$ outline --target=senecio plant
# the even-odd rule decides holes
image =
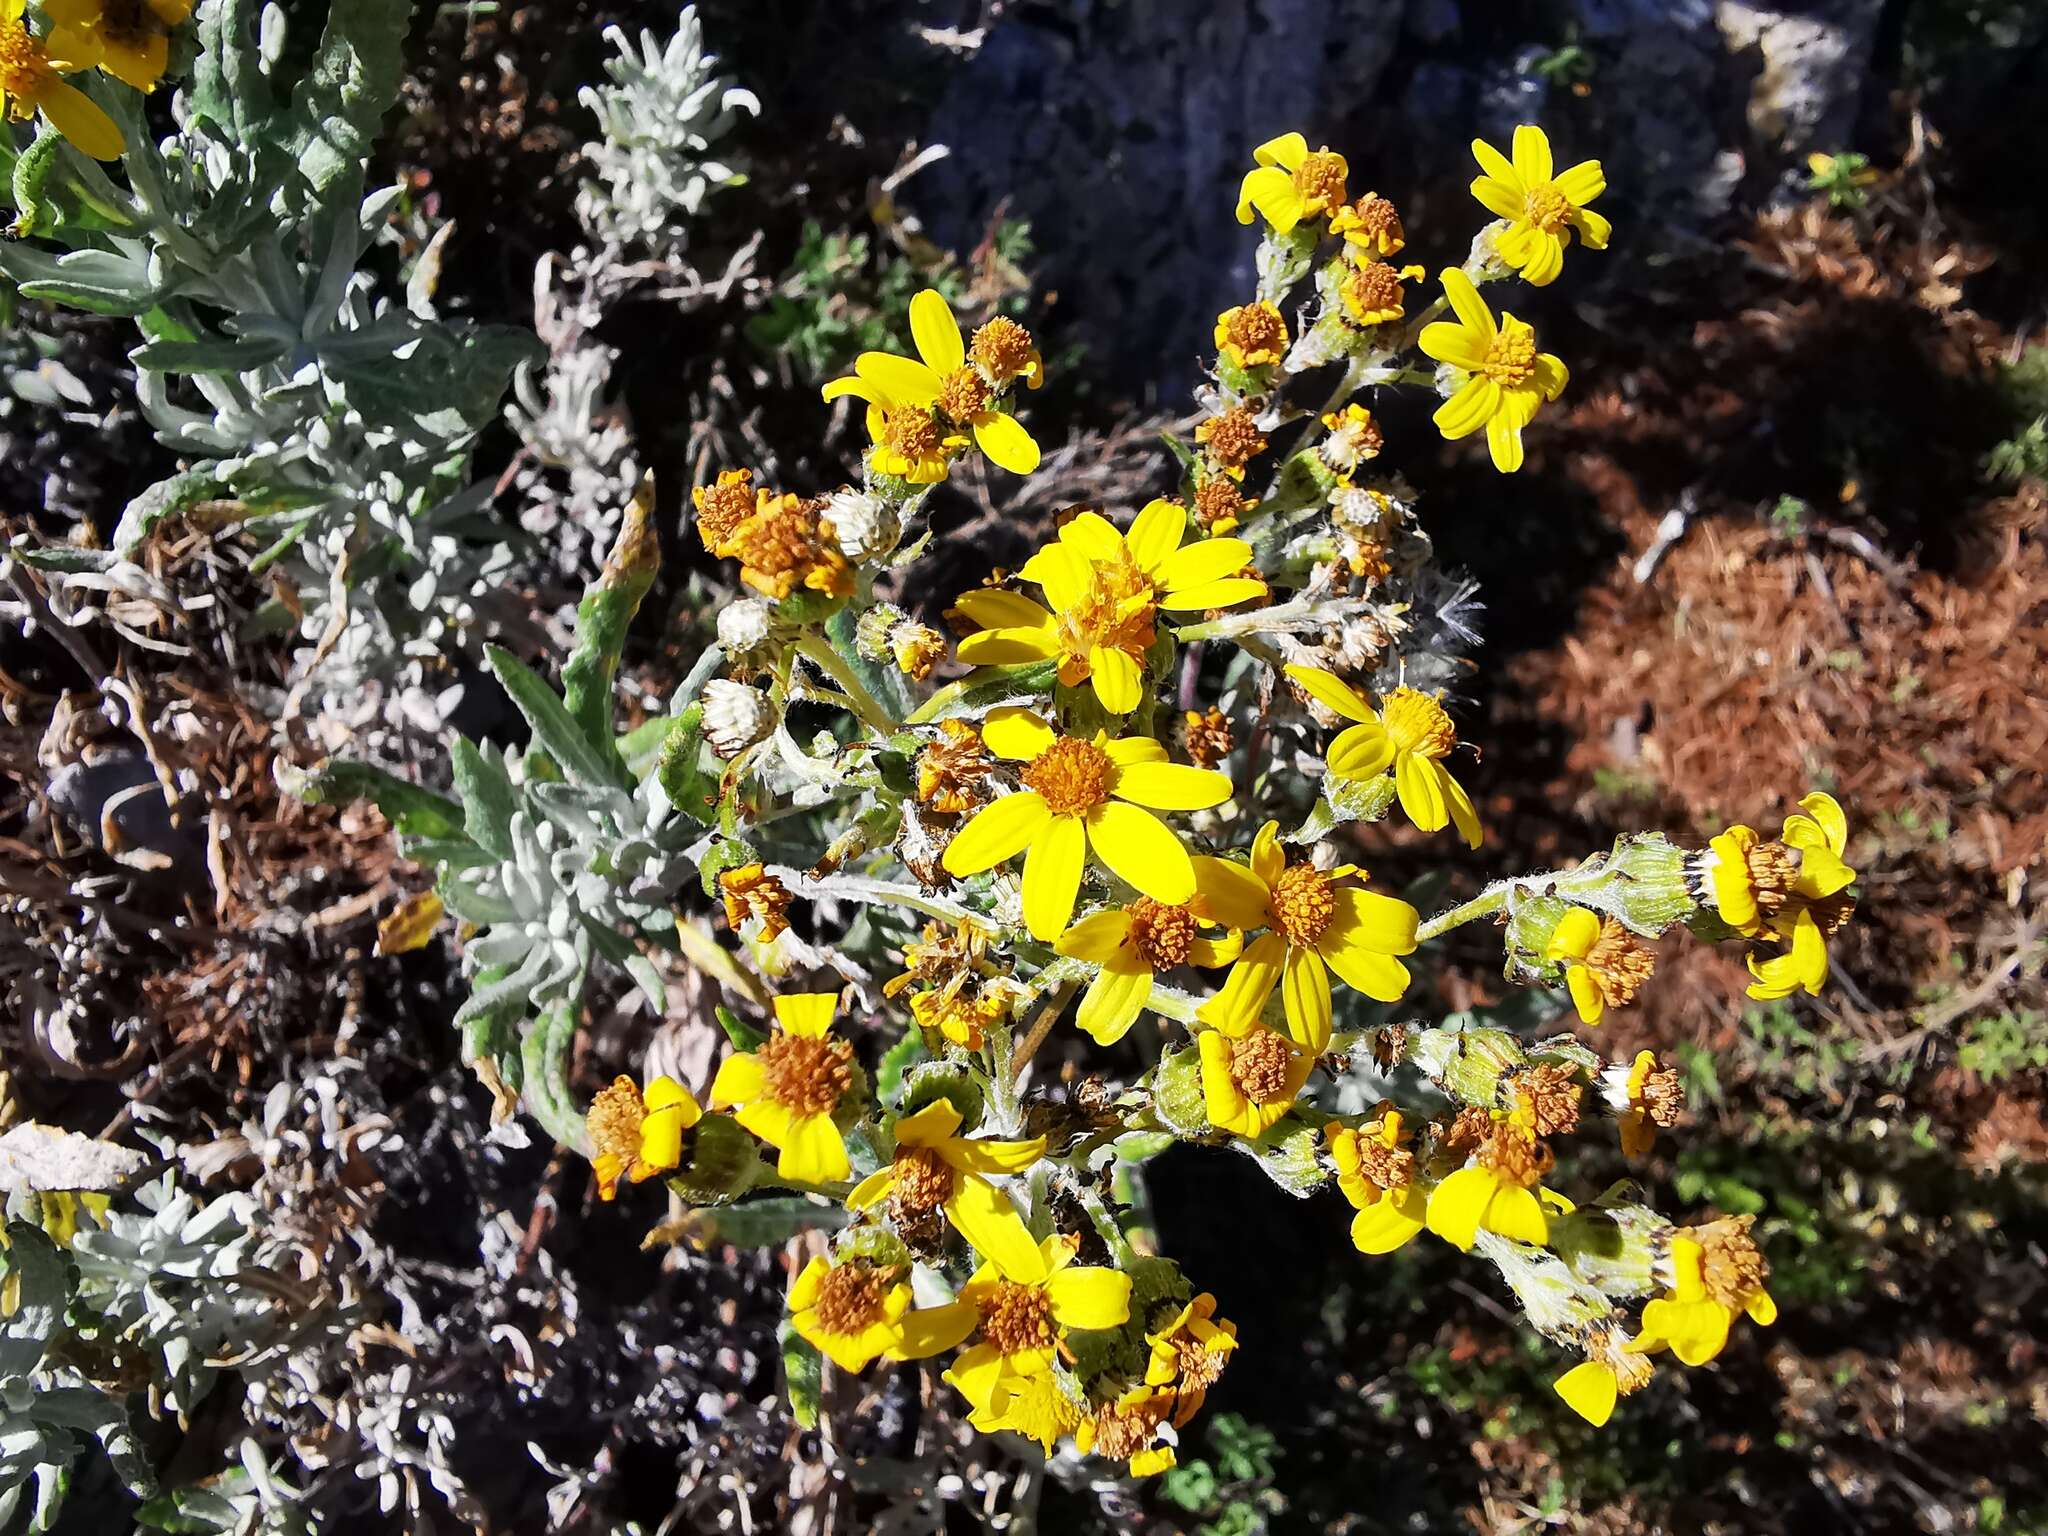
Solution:
[[[535,732],[524,755],[456,745],[458,804],[334,763],[307,782],[311,794],[377,793],[440,873],[439,900],[471,925],[470,1054],[592,1163],[601,1196],[658,1177],[691,1208],[789,1189],[843,1205],[850,1219],[789,1290],[793,1392],[819,1353],[843,1371],[940,1356],[974,1423],[1155,1472],[1246,1338],[1133,1215],[1140,1165],[1177,1141],[1243,1150],[1292,1196],[1333,1185],[1351,1205],[1355,1247],[1377,1257],[1427,1235],[1493,1264],[1537,1331],[1575,1359],[1556,1389],[1597,1424],[1667,1356],[1698,1366],[1721,1350],[1736,1316],[1771,1322],[1766,1265],[1743,1218],[1675,1224],[1623,1183],[1580,1204],[1550,1184],[1557,1145],[1607,1129],[1635,1157],[1681,1112],[1678,1078],[1648,1051],[1611,1062],[1570,1034],[1527,1042],[1505,1029],[1403,1016],[1423,947],[1477,923],[1500,933],[1510,982],[1561,988],[1589,1027],[1651,982],[1654,939],[1675,927],[1752,945],[1753,997],[1818,991],[1852,898],[1842,809],[1811,793],[1774,839],[1736,825],[1697,850],[1636,833],[1568,868],[1508,877],[1429,919],[1353,861],[1339,829],[1394,815],[1478,851],[1486,828],[1452,767],[1459,737],[1439,690],[1458,638],[1406,485],[1379,470],[1384,437],[1362,390],[1429,389],[1446,438],[1484,433],[1498,470],[1520,468],[1523,432],[1568,377],[1525,321],[1488,306],[1482,288],[1555,279],[1568,244],[1606,245],[1597,162],[1556,173],[1544,133],[1522,126],[1507,157],[1480,142],[1474,195],[1495,218],[1419,307],[1401,219],[1385,197],[1351,195],[1345,157],[1289,134],[1259,147],[1237,213],[1263,222],[1256,292],[1224,314],[1179,481],[1130,517],[1077,509],[1025,564],[957,594],[943,632],[874,596],[885,575],[906,589],[941,551],[918,523],[931,490],[974,455],[1019,476],[1040,454],[1017,409],[1045,372],[1027,329],[1000,317],[967,334],[934,291],[910,305],[916,358],[869,352],[823,393],[862,401],[869,439],[861,485],[805,497],[729,467],[693,494],[696,534],[752,594],[720,612],[715,646],[657,720],[617,737],[608,712],[618,644],[656,558],[645,496],[585,606],[563,696],[506,656],[492,660]],[[613,961],[655,990],[663,950],[721,979],[756,1022],[720,1011],[735,1046],[705,1088],[620,1077],[579,1114],[563,1066],[592,966]],[[1063,1087],[1028,1069],[1067,1019],[1103,1065]],[[721,904],[742,953],[708,942],[677,904],[689,879]]]

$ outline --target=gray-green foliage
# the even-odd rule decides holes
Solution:
[[[708,193],[744,179],[734,168],[713,157],[714,145],[730,131],[737,110],[759,113],[759,99],[715,73],[716,57],[706,52],[695,5],[683,8],[675,32],[664,42],[650,30],[642,31],[637,51],[623,29],[612,27],[604,35],[617,54],[604,62],[611,85],[582,88],[579,99],[597,117],[602,135],[583,149],[594,174],[579,190],[578,215],[592,236],[609,246],[641,244],[657,257],[678,254],[687,242],[686,219],[696,214]]]
[[[707,771],[698,709],[688,707],[720,655],[715,647],[676,694],[670,718],[622,743],[613,736],[613,680],[626,629],[653,579],[657,560],[650,487],[643,487],[605,571],[584,595],[561,694],[508,652],[491,649],[488,664],[532,729],[529,748],[516,756],[457,737],[450,743],[457,800],[446,800],[361,764],[334,760],[286,787],[321,803],[373,798],[405,838],[408,855],[438,866],[438,892],[450,912],[481,930],[463,951],[473,993],[457,1015],[467,1058],[489,1060],[550,1133],[571,1146],[582,1142],[581,1119],[565,1088],[565,1061],[590,969],[600,958],[623,968],[659,1002],[660,976],[628,935],[659,941],[676,930],[675,898],[694,872],[703,819],[680,808],[674,793]],[[648,734],[662,750],[623,752]]]
[[[413,10],[401,0],[333,0],[311,49],[292,34],[304,13],[246,0],[209,0],[198,9],[196,58],[172,108],[177,131],[155,142],[132,91],[94,86],[127,135],[126,188],[70,149],[52,157],[39,184],[14,178],[19,232],[37,237],[0,247],[0,267],[28,296],[135,319],[143,340],[133,353],[140,404],[162,441],[193,466],[138,496],[121,523],[116,548],[130,552],[158,520],[207,503],[261,541],[255,565],[286,577],[286,593],[259,617],[278,629],[295,628],[334,682],[388,673],[407,656],[437,652],[509,560],[502,530],[467,483],[472,436],[495,415],[515,364],[538,350],[530,333],[439,318],[431,304],[439,241],[401,293],[387,293],[362,263],[398,191],[365,192],[366,155],[401,82],[401,50]]]

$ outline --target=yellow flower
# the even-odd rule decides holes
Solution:
[[[1353,203],[1338,209],[1331,217],[1330,232],[1343,237],[1347,244],[1357,247],[1382,260],[1390,258],[1405,247],[1405,233],[1402,221],[1394,203],[1376,193],[1368,192]]]
[[[1327,412],[1319,419],[1328,434],[1317,448],[1318,455],[1335,474],[1340,485],[1349,485],[1351,475],[1366,462],[1378,456],[1384,445],[1383,433],[1367,408],[1353,402],[1340,412]]]
[[[1154,900],[1171,905],[1188,902],[1197,889],[1191,856],[1153,810],[1196,811],[1224,804],[1233,792],[1227,775],[1168,762],[1165,748],[1150,738],[1111,740],[1100,732],[1094,740],[1062,736],[1032,711],[1010,706],[992,711],[984,726],[984,742],[999,758],[1022,763],[1023,790],[995,801],[975,813],[947,847],[941,863],[948,873],[961,878],[986,871],[1028,850],[1023,875],[1024,912],[1030,933],[1045,943],[1056,939],[1071,918],[1088,849],[1111,872]]]
[[[1197,1040],[1206,1114],[1211,1126],[1249,1138],[1260,1136],[1280,1120],[1292,1106],[1313,1067],[1314,1057],[1288,1038],[1254,1023],[1231,1031],[1219,1026],[1201,1031]]]
[[[1485,428],[1493,463],[1502,474],[1517,471],[1523,462],[1522,430],[1532,421],[1542,403],[1556,400],[1570,380],[1567,368],[1555,355],[1537,352],[1534,329],[1504,311],[1499,326],[1467,276],[1458,269],[1445,269],[1440,278],[1458,323],[1437,321],[1423,328],[1418,343],[1427,355],[1466,373],[1465,381],[1437,410],[1432,419],[1447,440],[1457,440]]]
[[[1546,947],[1545,960],[1565,963],[1565,980],[1579,1017],[1587,1026],[1599,1026],[1608,1007],[1629,1004],[1654,968],[1654,954],[1614,917],[1604,917],[1582,908],[1573,908],[1563,916]]]
[[[1661,1068],[1654,1052],[1646,1049],[1638,1051],[1630,1064],[1624,1067],[1618,1062],[1603,1069],[1600,1080],[1605,1099],[1617,1116],[1623,1155],[1633,1158],[1647,1154],[1655,1144],[1656,1127],[1676,1125],[1683,1107],[1684,1093],[1674,1070]]]
[[[681,1160],[683,1135],[703,1117],[701,1108],[689,1089],[668,1076],[658,1076],[643,1095],[631,1078],[622,1075],[597,1094],[586,1117],[586,1127],[594,1152],[593,1164],[601,1200],[612,1201],[622,1177],[638,1183],[678,1167]]]
[[[777,1168],[781,1179],[799,1183],[831,1183],[846,1179],[851,1171],[843,1135],[831,1117],[854,1082],[851,1045],[827,1037],[838,1001],[835,993],[783,994],[773,1000],[779,1027],[756,1052],[735,1053],[722,1063],[711,1088],[711,1108],[740,1106],[735,1117],[742,1127],[780,1150]]]
[[[971,1410],[968,1424],[985,1435],[1007,1430],[1037,1442],[1048,1456],[1061,1437],[1080,1432],[1089,1419],[1085,1409],[1057,1372],[1049,1371],[1037,1375],[1004,1377],[993,1390],[988,1402]]]
[[[1278,842],[1278,822],[1268,821],[1254,838],[1249,868],[1227,863],[1228,882],[1219,881],[1209,895],[1210,910],[1228,927],[1249,931],[1263,926],[1272,930],[1253,941],[1234,965],[1221,990],[1197,1011],[1201,1021],[1234,1036],[1251,1029],[1276,985],[1281,985],[1289,1035],[1304,1049],[1317,1054],[1328,1046],[1332,1028],[1331,971],[1353,988],[1383,1003],[1399,1000],[1410,978],[1406,967],[1393,957],[1414,951],[1419,914],[1407,903],[1341,882],[1360,871],[1347,864],[1325,872],[1308,863],[1288,864]]]
[[[1470,147],[1484,173],[1471,183],[1472,195],[1491,212],[1510,222],[1510,229],[1495,243],[1502,259],[1535,286],[1548,285],[1561,273],[1564,247],[1574,229],[1589,250],[1605,249],[1612,231],[1608,220],[1586,207],[1605,190],[1604,170],[1598,160],[1585,160],[1554,176],[1551,146],[1542,128],[1525,124],[1515,128],[1511,161],[1482,140],[1475,139]]]
[[[887,1199],[892,1216],[907,1223],[939,1210],[980,1255],[1013,1271],[1030,1269],[1039,1250],[1011,1202],[984,1176],[1023,1173],[1044,1155],[1045,1137],[1019,1141],[974,1140],[958,1135],[962,1116],[949,1101],[937,1100],[893,1124],[897,1150],[891,1163],[865,1178],[846,1197],[848,1210],[865,1211]]]
[[[715,548],[717,556],[739,560],[743,583],[779,602],[799,586],[833,597],[845,597],[853,590],[852,572],[839,546],[834,525],[820,514],[830,504],[823,498],[804,500],[788,492],[779,496],[761,494],[755,511],[741,519]]]
[[[1330,671],[1290,663],[1284,672],[1324,707],[1356,723],[1337,734],[1325,754],[1331,777],[1346,780],[1370,780],[1392,768],[1400,805],[1414,824],[1423,831],[1436,831],[1453,822],[1469,848],[1480,848],[1483,836],[1472,801],[1440,761],[1458,745],[1455,730],[1439,700],[1406,686],[1392,690],[1382,712],[1375,712],[1360,693]]]
[[[1325,1131],[1337,1170],[1339,1189],[1356,1210],[1350,1229],[1354,1245],[1362,1254],[1377,1255],[1392,1252],[1414,1238],[1425,1227],[1427,1200],[1414,1183],[1415,1157],[1403,1146],[1404,1120],[1399,1110],[1384,1109],[1378,1122],[1356,1130],[1333,1123]]]
[[[1378,260],[1352,263],[1339,285],[1340,299],[1352,322],[1360,327],[1372,327],[1401,319],[1405,312],[1405,283],[1422,279],[1426,275],[1423,267],[1411,265],[1398,268]]]
[[[1058,658],[1060,681],[1071,688],[1087,680],[1106,711],[1127,715],[1143,701],[1144,660],[1156,637],[1157,612],[1203,612],[1266,595],[1265,582],[1238,574],[1250,562],[1251,546],[1242,539],[1208,538],[1183,546],[1188,510],[1177,502],[1157,498],[1140,511],[1127,535],[1096,512],[1079,513],[1026,563],[1019,575],[1043,588],[1050,609],[1020,594],[985,587],[960,595],[957,610],[984,629],[960,641],[959,658],[973,665],[1015,664]]]
[[[980,369],[994,387],[999,390],[1021,377],[1030,389],[1036,390],[1045,383],[1042,357],[1027,328],[1007,317],[996,316],[977,329],[968,347],[968,356]]]
[[[1522,1242],[1540,1245],[1548,1241],[1546,1202],[1562,1206],[1562,1199],[1539,1187],[1539,1179],[1550,1163],[1547,1149],[1514,1120],[1503,1116],[1496,1118],[1478,1143],[1472,1164],[1447,1175],[1428,1193],[1425,1221],[1430,1231],[1462,1250],[1470,1250],[1480,1229]]]
[[[1236,210],[1239,223],[1252,224],[1255,207],[1277,234],[1287,235],[1304,219],[1316,217],[1344,203],[1348,166],[1343,156],[1326,148],[1311,153],[1302,135],[1292,131],[1259,145],[1254,152],[1256,168],[1244,176]]]
[[[57,27],[74,27],[86,33],[95,46],[91,62],[140,92],[150,92],[158,84],[168,64],[169,34],[189,18],[193,8],[191,0],[44,0],[43,9]]]
[[[1149,1002],[1155,973],[1187,964],[1214,968],[1232,962],[1242,944],[1238,934],[1221,941],[1199,936],[1198,927],[1215,925],[1208,893],[1233,877],[1236,867],[1209,856],[1192,858],[1196,884],[1195,897],[1183,904],[1163,904],[1143,895],[1128,905],[1097,911],[1077,921],[1058,938],[1057,953],[1100,967],[1078,1007],[1075,1023],[1099,1044],[1110,1045],[1122,1038]]]
[[[1032,1252],[1029,1262],[1007,1270],[993,1260],[980,1266],[962,1288],[957,1301],[916,1315],[921,1321],[910,1337],[914,1345],[928,1338],[944,1339],[942,1348],[977,1335],[944,1375],[978,1411],[1002,1413],[998,1392],[1014,1392],[1022,1382],[1049,1375],[1066,1331],[1116,1328],[1128,1321],[1131,1278],[1115,1269],[1074,1265],[1077,1244],[1072,1238],[1048,1237]]]
[[[1770,1269],[1749,1234],[1752,1217],[1722,1219],[1701,1228],[1681,1229],[1671,1240],[1670,1259],[1672,1278],[1669,1293],[1644,1305],[1641,1334],[1634,1347],[1641,1353],[1668,1348],[1687,1366],[1699,1366],[1715,1358],[1725,1346],[1733,1319],[1743,1313],[1759,1326],[1769,1326],[1777,1317],[1777,1307],[1764,1287]]]
[[[1826,793],[1814,792],[1799,802],[1806,814],[1786,817],[1781,841],[1798,859],[1798,870],[1782,907],[1764,921],[1768,931],[1788,952],[1759,963],[1753,954],[1747,960],[1755,980],[1747,990],[1751,999],[1779,999],[1801,989],[1817,997],[1829,976],[1829,962],[1825,940],[1845,924],[1855,905],[1849,890],[1858,875],[1844,860],[1847,836],[1846,818],[1838,803]]]
[[[1083,1419],[1075,1430],[1076,1449],[1083,1455],[1098,1454],[1106,1458],[1127,1462],[1129,1475],[1136,1477],[1152,1476],[1177,1464],[1174,1446],[1159,1443],[1159,1436],[1174,1408],[1173,1395],[1155,1387],[1141,1386],[1124,1391],[1113,1403],[1101,1406],[1092,1416]]]
[[[719,874],[718,880],[728,926],[737,933],[749,917],[759,917],[761,921],[757,937],[764,943],[770,943],[789,928],[786,913],[794,898],[780,878],[767,872],[764,864],[752,863],[727,869]]]
[[[911,1313],[912,1292],[900,1266],[884,1266],[859,1256],[834,1265],[821,1255],[814,1256],[792,1284],[787,1301],[794,1330],[844,1370],[858,1373],[886,1353],[892,1359],[923,1358],[946,1346],[926,1348],[907,1339],[905,1320]]]
[[[753,488],[751,468],[720,470],[714,485],[693,487],[692,498],[700,540],[706,551],[715,553],[741,523],[773,498],[773,493],[764,488]]]
[[[1173,1421],[1177,1428],[1184,1426],[1199,1412],[1209,1388],[1215,1384],[1238,1345],[1236,1323],[1216,1316],[1217,1299],[1212,1293],[1198,1293],[1162,1327],[1147,1334],[1148,1357],[1144,1382],[1151,1387],[1174,1387],[1176,1399]]]
[[[32,36],[24,19],[26,0],[0,0],[0,121],[29,122],[39,110],[66,140],[90,157],[107,162],[121,158],[126,144],[120,128],[91,98],[60,76],[90,67],[101,55],[102,45],[94,35],[73,21],[69,25],[53,13],[56,24],[41,40]]]
[[[1277,364],[1283,357],[1288,341],[1286,322],[1279,309],[1268,301],[1258,301],[1251,304],[1234,307],[1220,314],[1215,325],[1214,339],[1221,355],[1241,370]]]
[[[958,429],[971,429],[974,440],[991,461],[1014,473],[1028,474],[1039,465],[1040,449],[1016,418],[994,408],[1002,385],[993,380],[983,357],[970,364],[961,330],[942,294],[927,288],[911,299],[910,320],[918,360],[877,351],[864,352],[856,359],[854,376],[828,382],[822,392],[827,401],[849,394],[869,402],[868,424],[877,470],[921,484],[944,479],[951,455],[966,444]],[[1035,352],[1027,366],[1036,378]],[[1008,350],[983,348],[985,354]]]
[[[1554,1391],[1579,1415],[1597,1428],[1608,1422],[1618,1397],[1632,1393],[1648,1383],[1654,1368],[1637,1352],[1634,1343],[1616,1328],[1597,1325],[1588,1331],[1585,1343],[1589,1358],[1553,1382]]]

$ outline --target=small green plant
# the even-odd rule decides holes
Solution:
[[[1269,1516],[1284,1509],[1284,1500],[1272,1487],[1279,1448],[1273,1432],[1234,1413],[1218,1414],[1210,1424],[1207,1439],[1212,1456],[1192,1458],[1167,1470],[1159,1488],[1164,1499],[1204,1521],[1196,1528],[1200,1536],[1256,1536],[1267,1529]]]
[[[1767,516],[1772,530],[1781,537],[1796,538],[1804,534],[1808,528],[1812,509],[1806,501],[1794,495],[1784,494],[1779,497]]]
[[[1809,178],[1806,186],[1826,195],[1832,208],[1861,209],[1868,201],[1867,187],[1878,179],[1878,173],[1870,166],[1866,155],[1846,150],[1840,154],[1814,153],[1808,157]]]
[[[1987,1082],[1997,1083],[2022,1072],[2048,1070],[2048,1017],[2030,1008],[1974,1017],[1962,1026],[1957,1053],[1958,1065]]]

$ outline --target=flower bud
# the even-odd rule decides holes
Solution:
[[[686,1203],[696,1206],[727,1203],[746,1193],[767,1168],[760,1155],[759,1144],[728,1115],[707,1115],[690,1130],[685,1162],[668,1178],[669,1187]]]
[[[901,539],[902,527],[900,514],[895,506],[868,493],[847,488],[829,496],[825,516],[833,525],[841,550],[849,560],[859,563],[879,561],[894,551]]]
[[[1179,1136],[1205,1136],[1211,1130],[1200,1075],[1199,1052],[1192,1048],[1164,1051],[1153,1076],[1153,1105],[1161,1120]]]
[[[890,603],[879,603],[860,615],[855,627],[854,638],[855,650],[863,659],[873,662],[882,662],[890,656],[890,634],[898,625],[907,621],[907,616],[902,609]]]
[[[1493,1107],[1499,1102],[1498,1089],[1503,1077],[1527,1064],[1522,1046],[1506,1030],[1468,1027],[1456,1029],[1440,1028],[1423,1031],[1413,1046],[1412,1059],[1460,1103],[1482,1107]]]
[[[1649,1208],[1634,1203],[1597,1203],[1549,1220],[1549,1245],[1579,1281],[1615,1298],[1649,1295],[1660,1287],[1654,1272],[1659,1253],[1668,1250],[1673,1224]]]
[[[763,599],[747,598],[730,603],[720,610],[716,623],[718,639],[728,658],[737,663],[746,663],[766,646],[771,636],[771,605]]]
[[[766,738],[777,724],[776,712],[768,695],[761,689],[723,679],[714,679],[706,684],[703,696],[703,724],[706,741],[719,758],[729,760],[746,748]]]

